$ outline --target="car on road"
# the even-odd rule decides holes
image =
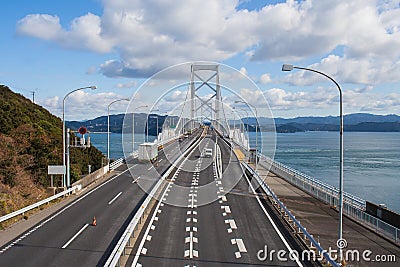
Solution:
[[[213,150],[208,148],[207,147],[204,151],[204,157],[205,157],[209,158],[213,156]]]

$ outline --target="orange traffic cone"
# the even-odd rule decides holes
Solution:
[[[97,225],[97,221],[95,217],[94,217],[92,222],[92,226],[96,226]]]

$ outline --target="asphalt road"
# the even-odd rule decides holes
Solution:
[[[129,222],[136,212],[146,195],[139,185],[142,176],[152,174],[155,181],[170,165],[170,162],[175,160],[179,154],[170,152],[186,149],[198,133],[182,142],[176,142],[165,147],[164,151],[160,151],[158,159],[154,167],[149,164],[139,164],[133,160],[115,170],[116,175],[102,184],[87,192],[65,207],[50,216],[9,243],[0,248],[0,266],[102,266],[105,262]],[[97,222],[96,226],[91,226],[94,216]]]
[[[213,132],[209,131],[207,136],[202,140],[198,147],[178,167],[175,173],[171,174],[171,182],[164,192],[163,201],[154,206],[153,212],[139,236],[128,263],[133,266],[300,266],[309,264],[292,261],[288,255],[293,249],[302,253],[290,236],[282,226],[269,220],[270,215],[266,209],[262,208],[244,176],[239,162],[228,145]],[[223,177],[218,176],[215,162],[213,158],[205,158],[202,154],[205,148],[212,148],[214,156],[217,150],[214,142],[221,148]],[[270,258],[263,260],[264,252],[267,246],[267,253],[275,249],[275,255]],[[287,262],[281,253],[280,260],[276,254],[279,250],[286,251]],[[264,250],[259,259],[257,255],[260,250]]]

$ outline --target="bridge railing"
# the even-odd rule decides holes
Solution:
[[[339,190],[335,187],[329,184],[323,182],[315,178],[309,176],[279,162],[274,160],[272,160],[264,155],[259,155],[261,160],[260,161],[261,166],[266,163],[273,168],[270,170],[278,172],[287,180],[303,189],[319,199],[333,206],[337,206],[338,202]],[[343,198],[344,202],[359,209],[365,210],[366,205],[366,201],[358,197],[344,191]]]
[[[322,248],[319,242],[316,241],[311,234],[309,234],[305,227],[303,227],[299,221],[295,217],[287,208],[278,198],[272,190],[256,172],[247,164],[243,161],[243,166],[251,173],[252,177],[256,179],[257,182],[263,190],[268,196],[272,197],[274,204],[277,205],[280,211],[284,216],[291,224],[295,229],[297,234],[303,235],[305,239],[309,240],[310,244],[309,248],[316,248],[323,256],[332,266],[339,267],[340,265],[331,258],[327,251]]]
[[[338,207],[339,201],[339,190],[333,186],[311,177],[283,164],[263,155],[259,154],[260,159],[259,164],[264,167],[270,170],[287,181],[320,200],[332,206]],[[351,194],[344,192],[343,197],[343,213],[363,224],[364,224],[378,233],[388,238],[396,243],[400,243],[400,229],[397,228],[365,212],[366,203],[365,200]]]

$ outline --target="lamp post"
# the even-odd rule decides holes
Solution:
[[[109,166],[110,162],[110,106],[115,103],[117,102],[124,101],[129,101],[128,97],[123,99],[119,99],[115,100],[110,103],[109,104],[107,110],[108,108],[108,114],[107,118],[108,118],[107,122],[108,127],[107,134],[107,163]]]
[[[256,118],[255,118],[256,123],[255,127],[256,127],[256,158],[256,174],[258,170],[258,155],[257,157],[258,151],[258,119],[257,110],[254,105],[250,104],[250,103],[239,100],[238,100],[234,102],[237,103],[243,103],[253,108],[255,111]]]
[[[135,150],[134,149],[134,143],[135,145],[134,138],[135,133],[134,128],[135,130],[134,117],[135,111],[140,108],[148,107],[148,105],[144,105],[137,107],[133,110],[132,115],[132,157]]]
[[[66,161],[66,146],[65,119],[65,101],[68,96],[73,93],[77,91],[85,89],[90,89],[94,90],[98,88],[95,86],[86,86],[88,87],[84,87],[73,90],[66,94],[63,99],[62,110],[63,131],[63,165],[66,166],[66,176],[64,173],[63,178],[63,183],[64,187],[68,188],[70,184],[69,166],[67,166]]]
[[[331,77],[324,73],[317,70],[312,69],[308,68],[294,66],[289,64],[282,64],[282,71],[292,71],[293,69],[297,69],[309,71],[317,73],[327,78],[333,82],[336,86],[339,92],[340,106],[340,156],[339,179],[339,219],[338,236],[338,240],[342,240],[343,234],[343,175],[344,153],[343,130],[343,103],[342,90],[338,83]],[[341,263],[343,260],[343,252],[341,247],[339,247],[339,259]]]

